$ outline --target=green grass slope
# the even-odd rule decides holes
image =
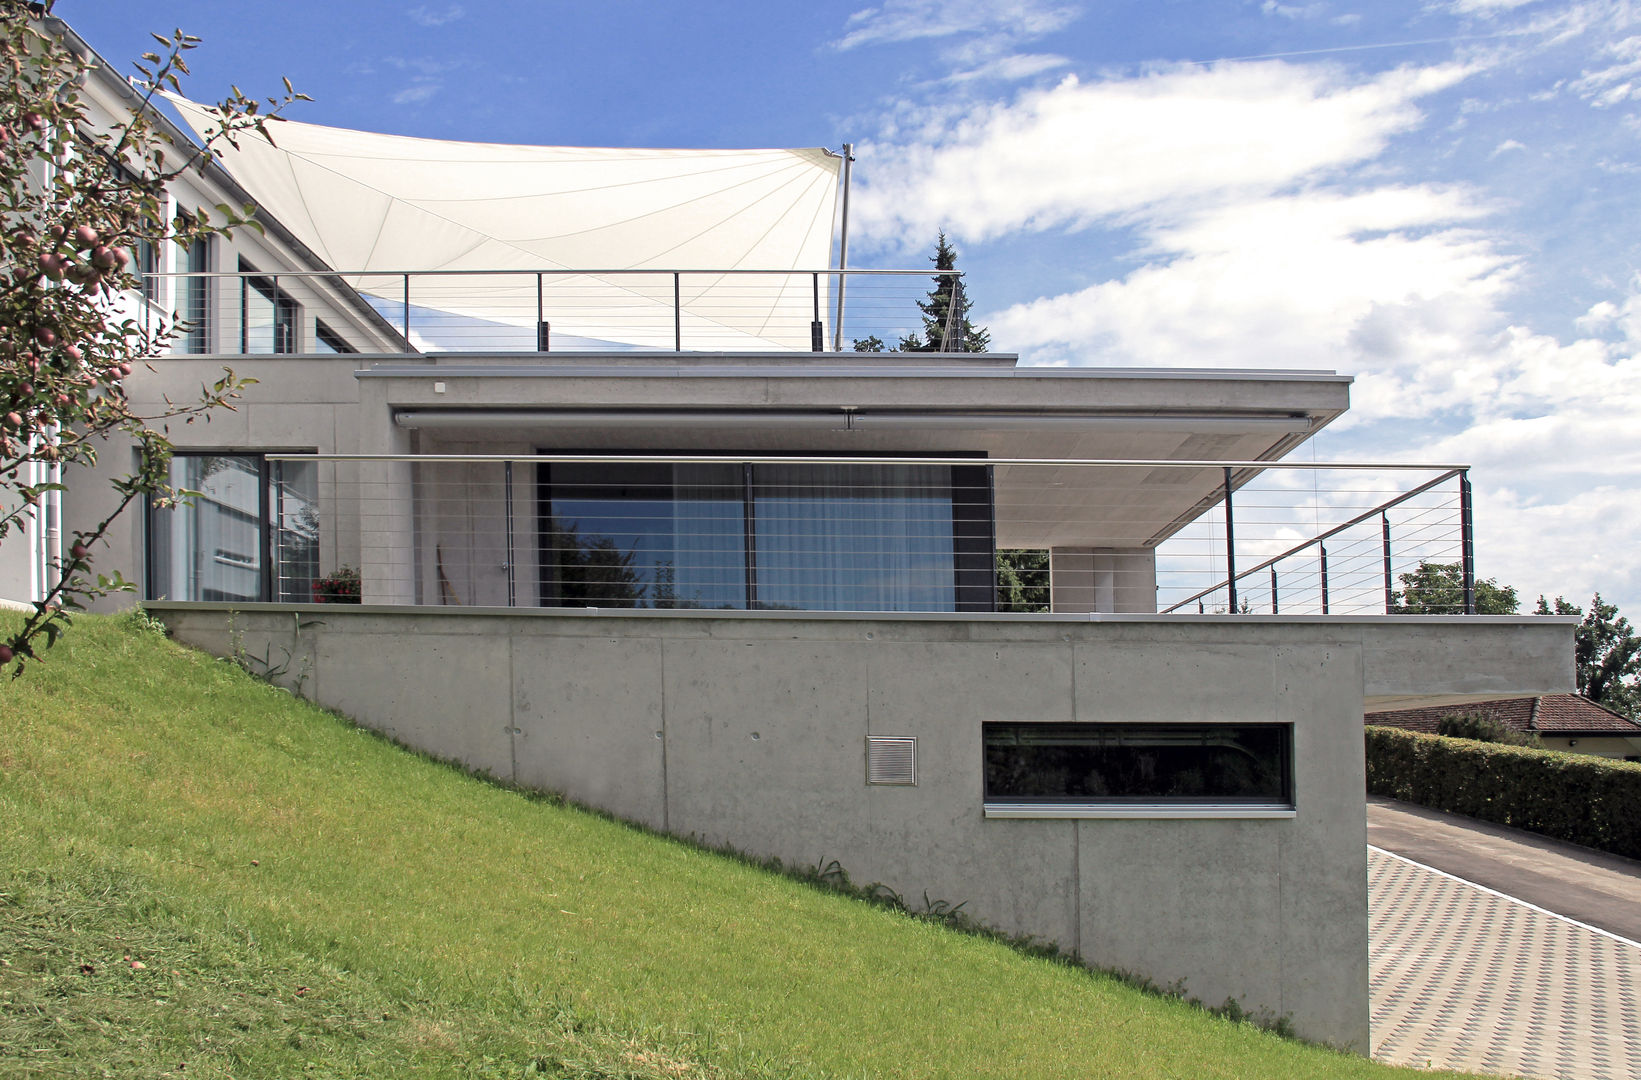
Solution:
[[[0,1076],[479,1077],[1386,1077],[1397,1071],[1292,1041],[1062,965],[837,895],[569,807],[504,789],[410,753],[125,619],[81,619],[45,664],[0,687]]]

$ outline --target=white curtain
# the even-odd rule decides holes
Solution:
[[[950,470],[943,466],[855,465],[775,465],[755,467],[754,498],[757,595],[759,607],[816,610],[903,611],[952,611],[956,603]]]

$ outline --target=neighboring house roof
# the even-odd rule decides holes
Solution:
[[[1568,736],[1618,736],[1641,737],[1641,724],[1626,718],[1578,694],[1555,694],[1538,697],[1490,700],[1465,704],[1366,713],[1366,724],[1435,734],[1442,719],[1453,715],[1486,714],[1514,730]]]

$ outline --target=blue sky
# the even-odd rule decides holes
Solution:
[[[190,97],[214,101],[231,84],[270,94],[284,75],[317,100],[291,114],[308,122],[418,136],[557,145],[740,147],[857,144],[852,265],[920,266],[939,227],[956,239],[978,319],[991,327],[995,346],[1041,363],[1333,368],[1357,376],[1350,419],[1320,436],[1319,456],[1474,463],[1481,575],[1585,603],[1594,588],[1641,617],[1641,11],[1629,0],[1121,0],[886,0],[832,4],[600,2],[121,3],[60,0],[56,10],[110,60],[143,52],[149,31],[180,27],[206,40],[191,57]]]

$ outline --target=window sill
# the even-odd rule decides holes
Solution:
[[[1196,804],[1189,805],[1162,803],[1117,805],[1113,804],[1083,803],[1054,804],[991,802],[984,804],[985,818],[1014,819],[1293,819],[1296,815],[1295,807],[1278,804]]]

